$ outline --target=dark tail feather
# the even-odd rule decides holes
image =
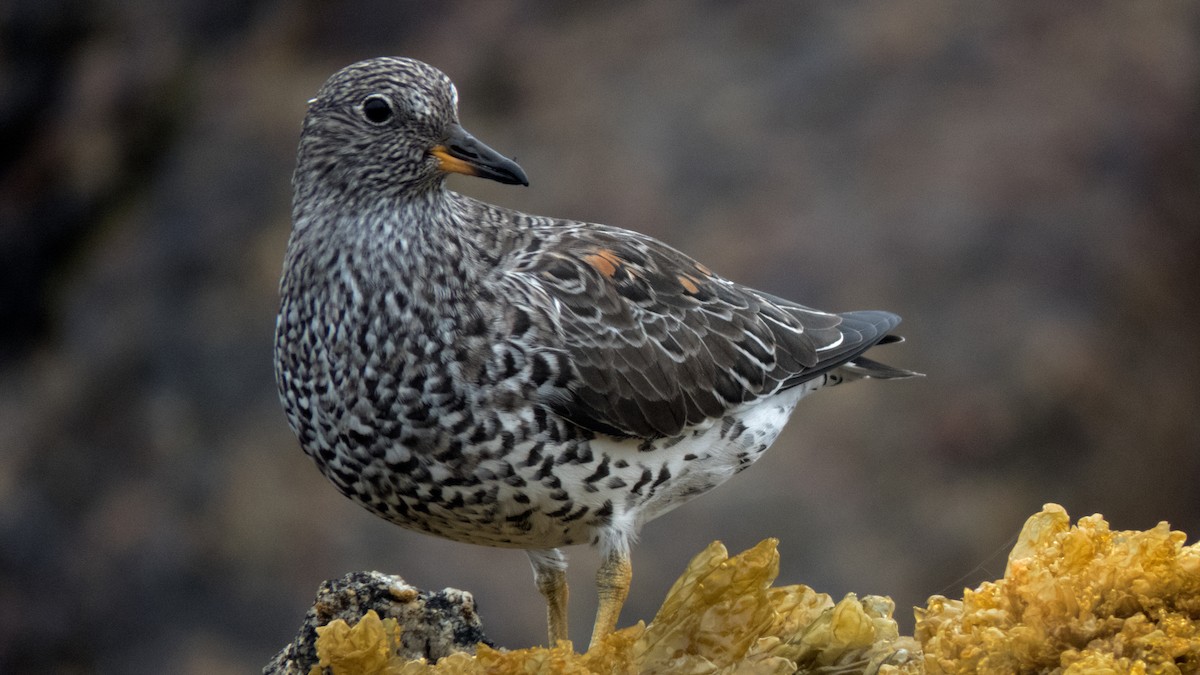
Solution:
[[[858,376],[876,379],[899,379],[913,377],[924,377],[923,373],[897,368],[880,363],[862,356],[858,356],[851,361],[843,365],[841,369]],[[898,339],[891,342],[901,341]]]

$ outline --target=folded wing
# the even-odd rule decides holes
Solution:
[[[565,389],[546,395],[547,405],[579,426],[610,435],[647,438],[677,435],[688,426],[719,417],[734,408],[804,382],[851,361],[884,338],[901,320],[894,314],[875,311],[834,314],[814,310],[722,279],[689,257],[653,239],[595,225],[563,229],[559,238],[525,261],[518,273],[555,302],[561,342],[575,373]],[[909,373],[864,360],[860,374],[899,377]]]

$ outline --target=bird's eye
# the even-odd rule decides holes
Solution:
[[[362,111],[365,118],[374,125],[382,124],[390,120],[393,114],[392,108],[388,102],[384,97],[377,95],[373,95],[366,98],[362,104]]]

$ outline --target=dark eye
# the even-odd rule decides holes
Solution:
[[[389,103],[383,96],[373,95],[366,98],[362,105],[363,116],[370,122],[374,124],[382,124],[391,119],[393,112]]]

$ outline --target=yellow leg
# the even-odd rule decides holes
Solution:
[[[568,640],[568,616],[567,612],[569,592],[565,571],[559,570],[538,580],[538,588],[547,601],[547,613],[549,646],[553,646],[560,640]]]
[[[592,648],[604,637],[612,633],[615,629],[619,615],[628,594],[632,575],[631,564],[627,553],[612,553],[602,561],[597,573],[597,584],[599,603],[590,644]]]
[[[552,647],[560,640],[568,640],[568,607],[569,591],[566,574],[566,560],[564,555],[556,549],[545,551],[528,551],[535,575],[535,580],[538,590],[547,601],[548,645]]]

